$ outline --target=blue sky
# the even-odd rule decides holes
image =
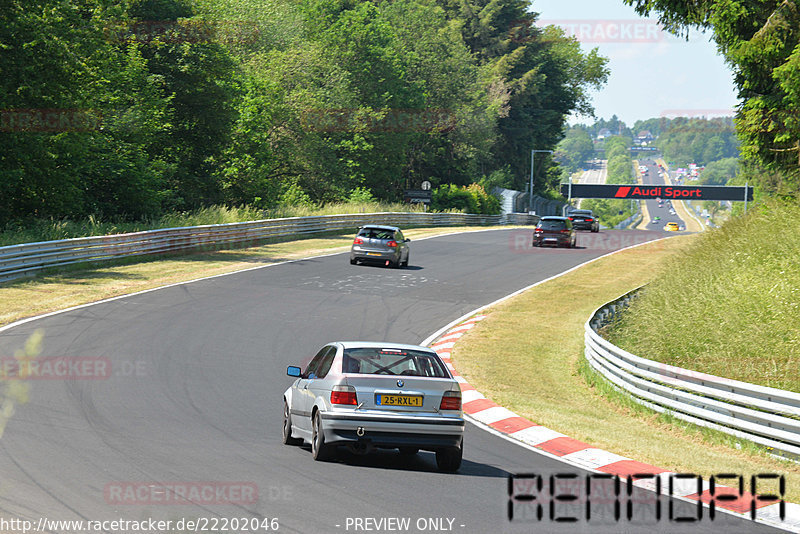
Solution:
[[[609,58],[610,77],[603,89],[592,93],[596,116],[609,119],[614,113],[631,127],[636,120],[664,116],[688,115],[693,116],[718,116],[732,113],[737,101],[731,72],[707,34],[693,32],[688,42],[661,31],[655,25],[655,16],[648,21],[638,16],[632,7],[623,4],[622,0],[533,0],[532,10],[538,12],[540,23],[553,23],[571,30],[579,38],[585,51],[597,47],[602,55]],[[570,122],[592,123],[592,118],[572,118]]]

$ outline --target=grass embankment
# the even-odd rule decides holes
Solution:
[[[667,260],[664,272],[649,285],[646,292],[609,332],[611,341],[631,352],[651,359],[742,381],[800,392],[800,249],[800,207],[774,203],[761,206],[743,217],[733,219],[717,230],[700,235],[696,244],[680,257]]]
[[[90,217],[82,221],[60,220],[36,220],[17,225],[8,225],[0,234],[0,246],[81,237],[98,236],[166,228],[242,222],[266,219],[290,217],[331,215],[357,213],[394,212],[423,211],[421,205],[373,202],[351,202],[330,204],[323,206],[285,206],[270,210],[263,210],[248,206],[231,207],[221,206],[213,206],[190,212],[172,212],[155,219],[141,222],[109,222]]]
[[[786,475],[788,500],[800,502],[800,466],[770,457],[762,450],[723,434],[685,424],[667,415],[659,415],[639,405],[597,380],[583,358],[583,325],[597,307],[651,280],[672,276],[675,267],[696,254],[694,243],[701,236],[678,236],[611,255],[528,291],[489,310],[488,317],[459,341],[453,353],[454,364],[467,380],[490,399],[533,421],[599,448],[680,473],[696,473],[706,477],[720,473],[756,474],[761,473],[780,473]],[[693,327],[676,337],[697,335],[698,327]],[[689,296],[702,302],[704,296]],[[654,326],[661,324],[661,315]]]
[[[17,280],[0,285],[0,326],[28,317],[117,296],[176,283],[319,254],[348,251],[352,242],[353,232],[347,231],[241,249],[193,253],[148,259],[132,258],[113,265],[84,266],[55,274],[47,274],[31,279]],[[412,239],[459,231],[477,230],[477,227],[440,227],[432,228],[404,229],[404,234]]]

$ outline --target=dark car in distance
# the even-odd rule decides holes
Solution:
[[[543,216],[538,222],[534,230],[533,239],[532,243],[534,247],[539,247],[543,245],[552,245],[573,248],[576,244],[576,233],[572,222],[568,217],[548,216]]]
[[[572,221],[573,225],[576,230],[589,230],[592,232],[599,232],[599,222],[597,218],[591,210],[574,210],[569,213],[568,217]]]

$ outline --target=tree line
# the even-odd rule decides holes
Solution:
[[[135,220],[217,204],[267,208],[297,201],[321,203],[368,197],[394,202],[423,181],[462,188],[487,176],[495,184],[522,189],[526,181],[530,148],[553,148],[562,136],[568,113],[591,113],[588,90],[602,86],[608,76],[606,61],[594,50],[586,53],[557,27],[540,27],[528,1],[448,0],[398,0],[379,2],[344,0],[128,0],[119,4],[102,0],[4,0],[0,18],[0,225],[31,218],[81,218],[89,215],[106,219]],[[536,181],[538,190],[556,189],[559,173],[549,169],[547,179]]]
[[[800,190],[800,6],[797,0],[740,0],[735,2],[666,0],[623,0],[643,16],[657,14],[660,22],[675,34],[687,36],[690,29],[711,30],[718,49],[732,69],[740,103],[735,122],[745,164],[744,169],[750,180],[764,194],[796,199]]]

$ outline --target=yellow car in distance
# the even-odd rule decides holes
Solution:
[[[681,229],[680,228],[677,222],[668,222],[664,227],[665,232],[666,231],[678,231]]]

